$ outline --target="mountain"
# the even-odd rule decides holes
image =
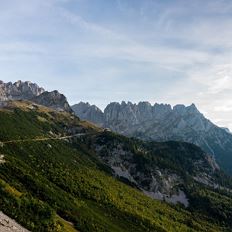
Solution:
[[[189,142],[201,147],[206,152],[212,155],[218,163],[227,173],[232,174],[232,134],[228,133],[224,128],[220,128],[204,117],[204,115],[200,113],[194,104],[189,106],[177,105],[172,108],[171,105],[163,104],[158,104],[152,105],[147,102],[141,102],[137,104],[122,102],[121,104],[116,102],[108,104],[103,113],[87,104],[83,108],[79,107],[73,107],[74,112],[82,119],[90,121],[104,127],[112,129],[111,130],[126,136],[135,137],[145,140],[162,141],[167,141],[171,140]],[[101,113],[103,120],[99,122],[94,115],[100,115]],[[83,112],[88,112],[91,107],[91,118],[88,113],[83,116]]]
[[[88,120],[97,124],[101,126],[103,126],[104,116],[103,112],[96,106],[95,105],[91,105],[88,103],[81,102],[72,106],[72,110],[78,114],[80,118],[82,118],[84,120]]]
[[[59,111],[63,111],[63,110],[71,113],[72,111],[71,107],[70,107],[68,102],[67,101],[66,97],[62,94],[60,94],[56,89],[55,91],[49,92],[46,91],[37,96],[36,96],[31,99],[30,100],[38,104],[42,105],[55,109]]]
[[[0,81],[0,99],[1,101],[8,100],[21,100],[19,99],[27,100],[32,99],[32,98],[41,94],[46,91],[44,89],[40,87],[36,84],[32,83],[29,81],[23,82],[19,80],[20,81],[18,81],[14,83],[11,82],[5,83],[2,81]]]
[[[19,80],[18,82],[12,83],[11,82],[5,83],[2,81],[0,81],[0,102],[2,102],[10,100],[28,100],[46,106],[51,107],[57,110],[72,112],[72,110],[67,101],[66,97],[62,94],[60,94],[57,90],[50,92],[45,91],[44,89],[40,87],[36,84],[29,81],[23,82]]]
[[[3,213],[14,219],[30,231],[105,231],[114,232],[147,231],[156,232],[189,231],[193,232],[202,231],[212,232],[231,231],[232,225],[232,191],[232,179],[222,172],[215,161],[198,147],[192,144],[181,142],[148,142],[133,138],[128,138],[98,127],[79,118],[65,111],[59,111],[27,101],[6,101],[0,112],[0,207]]]

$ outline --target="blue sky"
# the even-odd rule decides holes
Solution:
[[[103,108],[109,102],[127,100],[134,102],[145,101],[174,104],[181,103],[188,105],[194,102],[205,115],[219,125],[232,128],[232,0],[230,0],[118,0],[9,0],[0,2],[0,72],[2,81],[30,80],[39,84],[49,90],[57,89],[66,95],[71,104],[81,101],[88,101]]]

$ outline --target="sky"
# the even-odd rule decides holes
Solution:
[[[184,104],[189,105],[194,102],[201,112],[215,123],[232,129],[232,0],[82,0],[0,0],[0,79],[4,81],[30,80],[50,91],[56,89],[65,94],[71,105],[80,101],[89,102],[98,106],[103,109],[109,102],[126,100],[134,102],[147,101],[154,103]]]

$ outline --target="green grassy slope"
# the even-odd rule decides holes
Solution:
[[[221,223],[213,218],[211,213],[207,214],[201,208],[201,204],[196,199],[211,201],[223,206],[231,203],[230,197],[220,196],[213,192],[202,190],[196,191],[197,197],[193,198],[200,207],[185,209],[180,206],[174,206],[148,198],[140,192],[113,178],[108,168],[101,163],[87,144],[81,142],[73,144],[67,141],[57,140],[16,142],[11,140],[47,137],[55,137],[55,135],[62,135],[68,132],[73,133],[81,132],[94,133],[103,133],[98,129],[87,123],[82,122],[65,113],[55,113],[44,108],[30,110],[25,103],[17,103],[18,110],[14,104],[9,110],[0,110],[0,141],[12,141],[11,143],[0,143],[0,154],[4,156],[4,163],[0,163],[0,207],[2,211],[32,231],[108,231],[112,232],[135,231],[210,231],[229,231],[229,224],[225,221]],[[223,212],[222,218],[230,216],[230,212]]]

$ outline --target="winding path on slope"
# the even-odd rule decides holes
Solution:
[[[29,232],[29,230],[25,229],[14,220],[9,217],[0,211],[0,232]],[[22,142],[39,141],[58,140],[63,140],[76,137],[80,137],[84,135],[86,135],[86,133],[79,133],[77,134],[53,138],[50,137],[42,138],[27,139],[11,140],[0,142],[0,143],[4,145],[5,144],[15,143]],[[62,220],[64,223],[65,221],[65,226],[69,228],[70,231],[77,231],[72,225],[63,219]]]
[[[57,137],[48,137],[40,138],[24,139],[12,140],[4,141],[0,141],[1,144],[7,144],[14,143],[25,142],[40,141],[56,140],[63,140],[76,137],[80,137],[88,134],[86,133],[80,133],[76,134],[67,136]]]

